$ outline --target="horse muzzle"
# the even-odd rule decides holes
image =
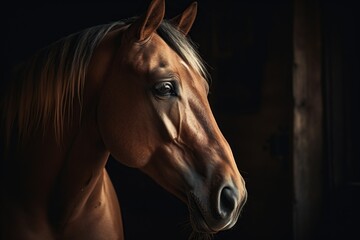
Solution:
[[[220,187],[214,193],[202,190],[198,191],[195,190],[188,193],[188,204],[190,215],[190,220],[194,231],[205,233],[215,233],[220,231],[229,229],[234,226],[246,201],[247,193],[244,187],[239,189],[228,184],[225,184]]]

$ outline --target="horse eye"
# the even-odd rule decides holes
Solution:
[[[176,89],[175,91],[174,83],[169,81],[165,82],[160,82],[154,85],[153,89],[156,96],[164,98],[165,97],[177,96]]]

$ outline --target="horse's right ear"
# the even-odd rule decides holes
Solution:
[[[152,0],[152,1],[149,6],[146,13],[140,17],[131,25],[127,31],[130,38],[134,38],[135,40],[140,42],[148,39],[157,29],[160,25],[164,17],[165,11],[165,0]]]

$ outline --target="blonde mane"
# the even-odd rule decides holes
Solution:
[[[113,28],[124,24],[122,21],[109,24],[101,25],[89,28],[61,39],[41,50],[25,63],[17,68],[14,75],[14,79],[10,82],[5,96],[1,103],[2,111],[2,126],[5,136],[5,143],[8,144],[15,127],[19,140],[28,138],[34,131],[43,130],[50,124],[54,127],[56,141],[60,143],[66,121],[65,116],[70,120],[75,99],[82,106],[84,88],[87,69],[94,50],[106,34]],[[43,129],[39,129],[41,125]]]

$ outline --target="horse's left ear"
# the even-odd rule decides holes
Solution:
[[[187,35],[191,28],[195,20],[197,13],[197,2],[193,2],[192,4],[185,9],[183,13],[177,16],[170,20],[171,23],[180,31],[186,35]]]
[[[136,41],[143,41],[149,38],[156,30],[160,25],[164,17],[165,11],[165,0],[152,0],[152,1],[149,6],[146,13],[140,17],[132,24],[128,30],[128,33],[133,36],[130,37],[135,37]]]

